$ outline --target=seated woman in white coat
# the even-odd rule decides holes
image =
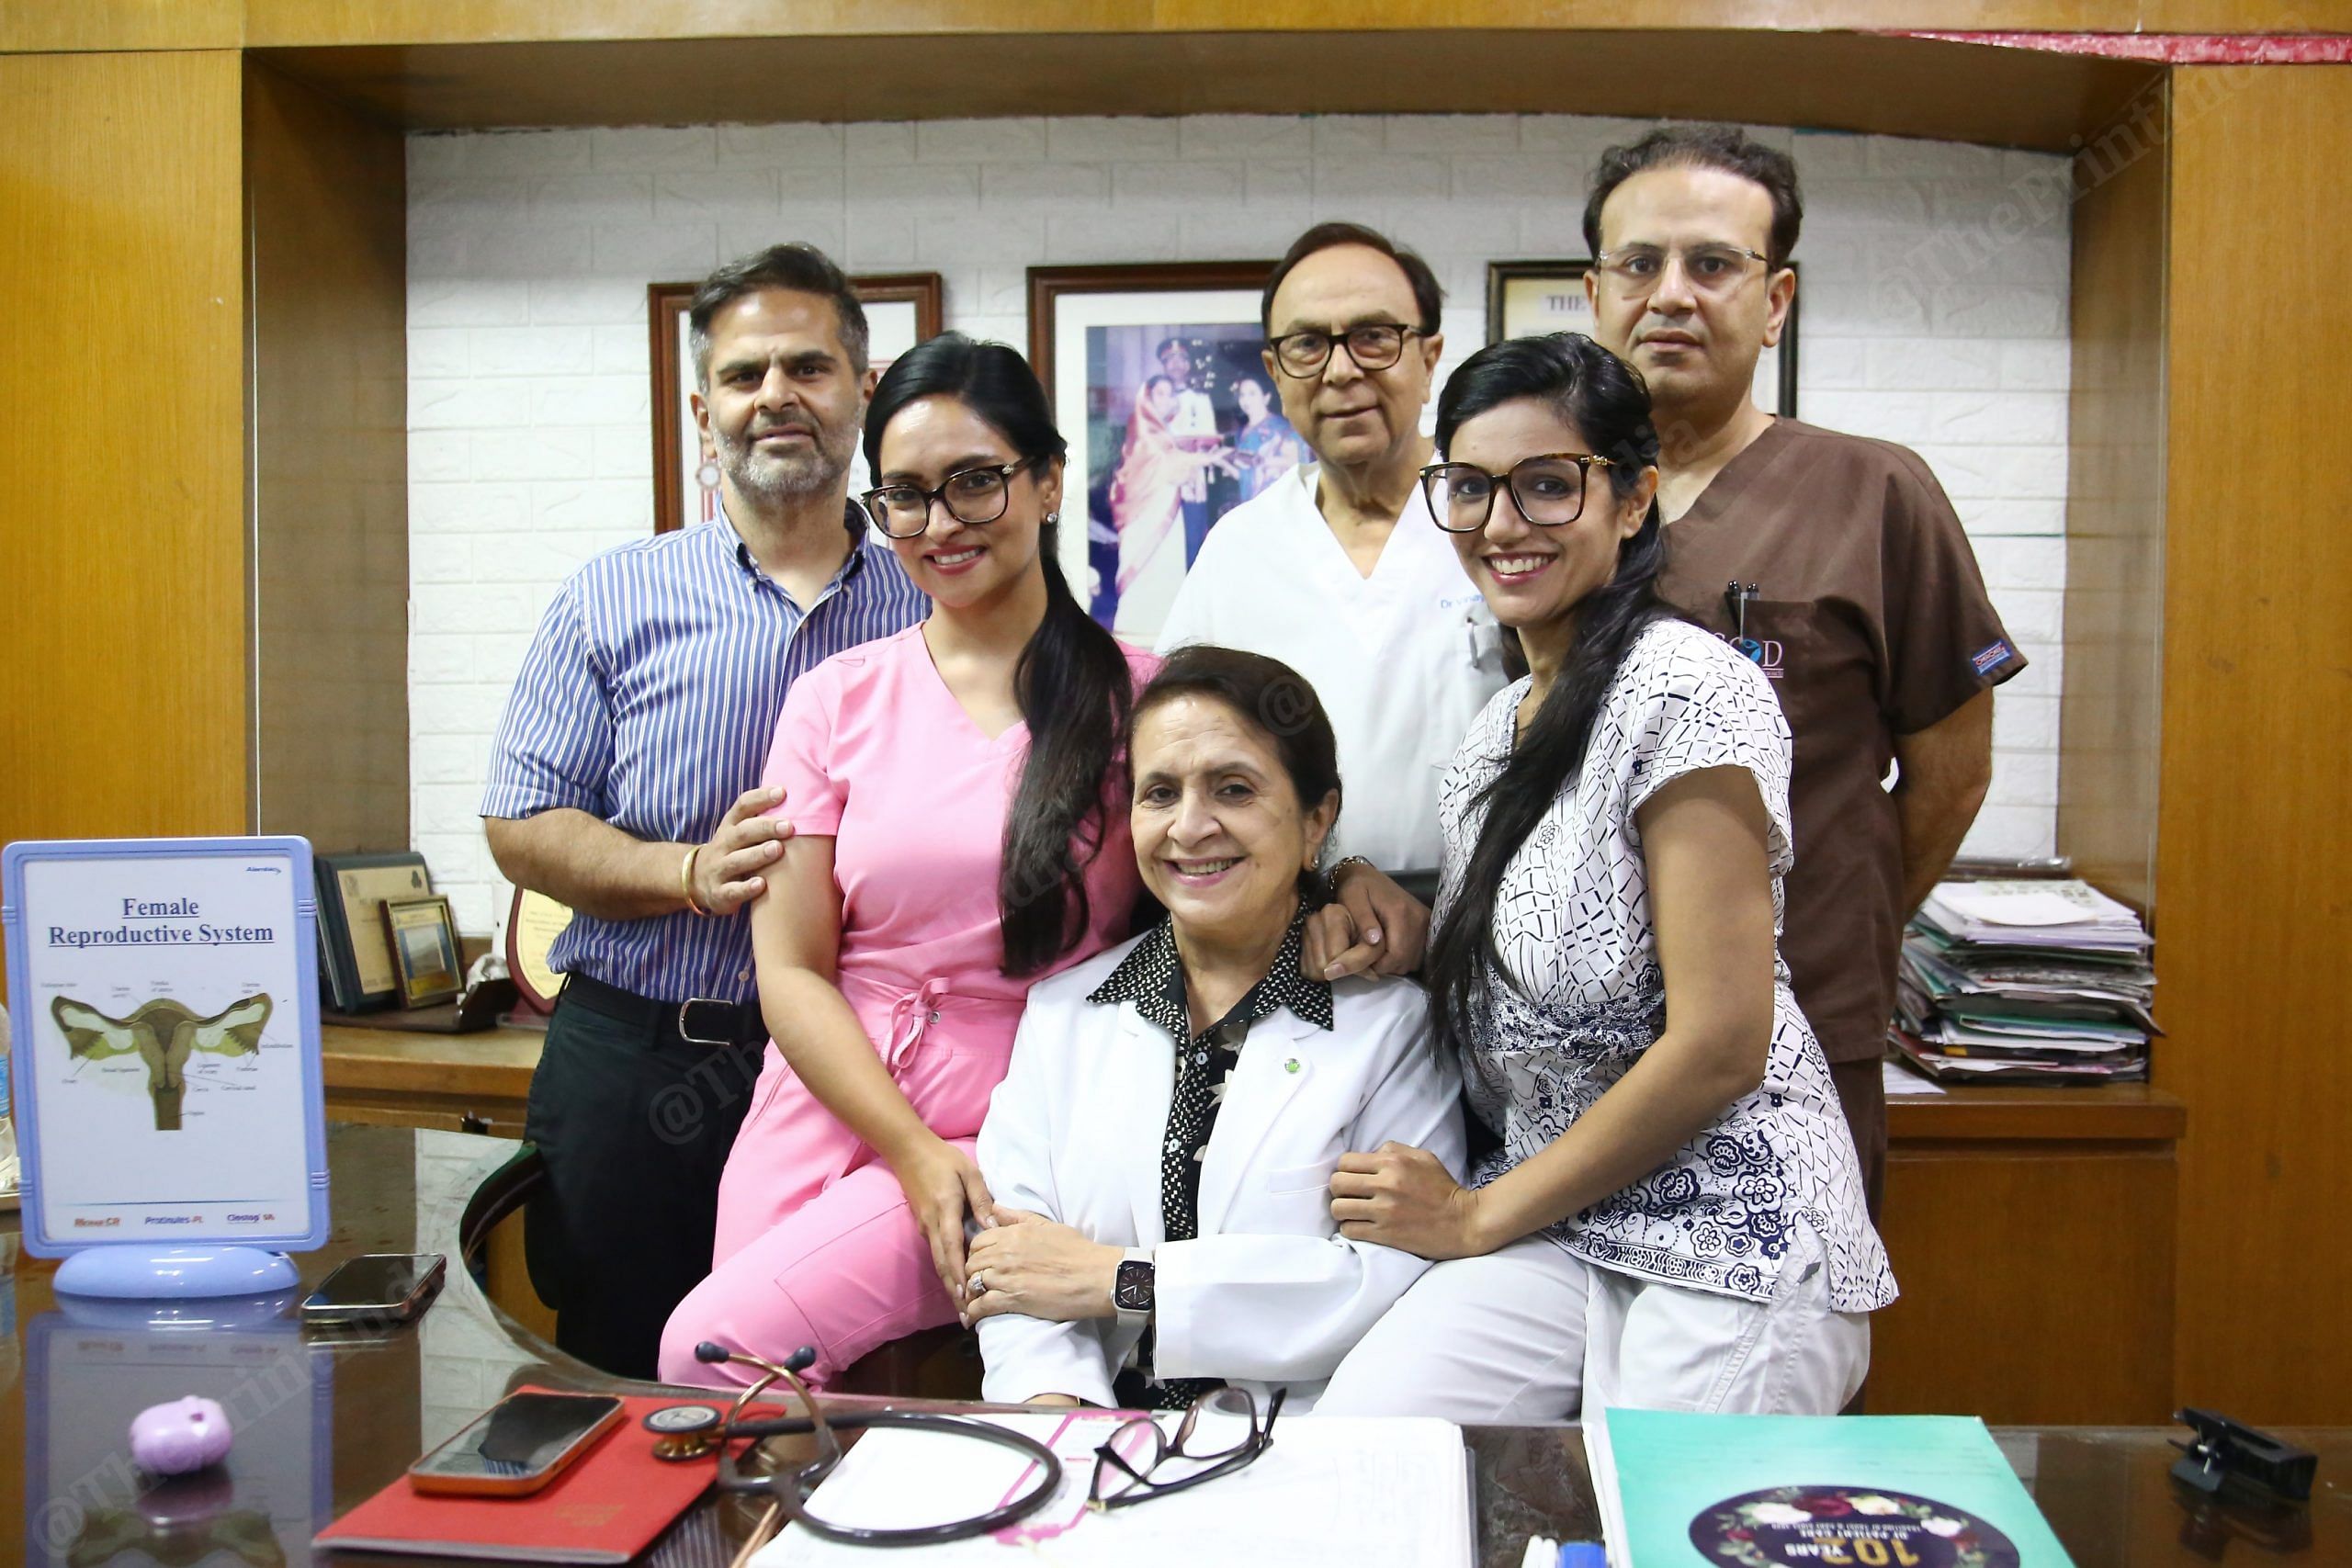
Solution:
[[[1367,976],[1329,983],[1302,973],[1302,927],[1320,879],[1316,867],[1341,804],[1333,732],[1310,686],[1278,660],[1199,645],[1177,651],[1136,700],[1130,737],[1133,839],[1144,884],[1170,914],[1148,932],[1035,987],[976,1151],[995,1207],[968,1248],[965,1320],[978,1325],[989,1400],[1177,1408],[1222,1382],[1250,1389],[1262,1405],[1282,1387],[1293,1412],[1308,1408],[1343,1357],[1428,1266],[1410,1253],[1341,1237],[1329,1212],[1331,1174],[1344,1150],[1416,1145],[1458,1174],[1464,1159],[1456,1068],[1432,1049],[1426,995],[1411,981]]]

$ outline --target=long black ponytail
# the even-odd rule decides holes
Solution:
[[[1013,690],[1031,743],[1006,822],[999,888],[1005,974],[1018,976],[1039,972],[1079,944],[1092,917],[1083,875],[1107,837],[1106,796],[1133,699],[1132,677],[1122,649],[1074,598],[1058,561],[1055,526],[1048,525],[1039,542],[1048,607],[1015,665]],[[910,402],[931,396],[953,396],[1003,436],[1023,458],[1041,465],[1066,457],[1067,442],[1055,427],[1046,396],[1026,361],[1013,348],[947,332],[899,356],[880,380],[869,407],[864,439],[869,468],[880,473],[880,439],[891,418]]]
[[[1469,1044],[1475,1016],[1487,999],[1490,975],[1505,970],[1492,935],[1496,902],[1505,869],[1560,794],[1581,770],[1600,705],[1634,641],[1652,622],[1671,614],[1656,589],[1665,553],[1659,511],[1654,501],[1636,533],[1622,542],[1611,580],[1579,603],[1572,643],[1553,685],[1503,770],[1471,804],[1486,814],[1456,892],[1430,944],[1424,971],[1439,1043],[1458,1051]],[[1464,423],[1506,403],[1532,400],[1547,405],[1576,427],[1595,454],[1612,459],[1606,472],[1619,498],[1632,493],[1644,469],[1657,464],[1659,447],[1647,392],[1637,371],[1581,334],[1560,333],[1504,341],[1481,349],[1453,374],[1440,400],[1436,441],[1443,453]]]

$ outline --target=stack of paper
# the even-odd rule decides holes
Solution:
[[[1096,1513],[1087,1506],[1096,1450],[1116,1434],[1126,1417],[1118,1412],[1076,1411],[1062,1415],[991,1415],[979,1418],[1036,1437],[1061,1459],[1062,1485],[1035,1514],[992,1537],[898,1549],[884,1554],[892,1568],[1005,1568],[1042,1562],[1060,1568],[1202,1568],[1203,1564],[1283,1564],[1292,1568],[1471,1568],[1476,1546],[1468,1456],[1458,1427],[1431,1417],[1281,1417],[1261,1457],[1244,1469],[1131,1507]],[[808,1512],[836,1526],[905,1529],[978,1516],[1034,1486],[1036,1470],[1018,1453],[966,1438],[887,1427],[867,1431],[808,1500]],[[878,1561],[871,1548],[826,1541],[793,1524],[753,1559],[753,1568],[853,1568]],[[1172,1480],[1199,1466],[1173,1458],[1153,1472],[1155,1480]],[[1168,1413],[1160,1425],[1171,1432],[1180,1416]]]
[[[1582,1430],[1611,1568],[1722,1568],[1722,1564],[2001,1564],[2015,1568],[2072,1568],[2069,1557],[1982,1422],[1973,1417],[1714,1416],[1615,1409],[1587,1413]]]
[[[2151,1012],[2154,978],[2149,961],[2152,942],[2134,912],[2078,880],[1999,880],[1940,883],[1912,922],[1902,953],[1894,1045],[1917,1068],[1942,1081],[2125,1081],[2145,1079],[2150,1036],[2160,1032]]]

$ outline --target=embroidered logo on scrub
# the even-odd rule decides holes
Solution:
[[[1779,639],[1758,638],[1736,635],[1721,636],[1722,640],[1743,657],[1757,664],[1769,680],[1779,682],[1784,675],[1784,646]]]
[[[2005,639],[1997,639],[1971,657],[1970,662],[1974,672],[1980,676],[1986,675],[2017,657],[2015,650]]]

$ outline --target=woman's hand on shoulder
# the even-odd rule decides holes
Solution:
[[[994,1211],[997,1224],[973,1239],[968,1252],[967,1288],[960,1298],[965,1325],[998,1314],[1018,1314],[1055,1323],[1115,1316],[1114,1296],[1118,1265],[1125,1256],[1124,1249],[1093,1241],[1071,1226],[1021,1210],[1001,1206]]]
[[[1384,873],[1364,863],[1345,863],[1337,874],[1333,901],[1307,917],[1301,969],[1309,977],[1329,981],[1366,973],[1394,976],[1410,975],[1420,966],[1428,937],[1430,911]]]
[[[1476,1256],[1492,1250],[1494,1243],[1484,1235],[1481,1193],[1461,1186],[1434,1154],[1391,1140],[1374,1152],[1343,1154],[1331,1179],[1331,1213],[1346,1239],[1378,1243],[1431,1260]]]

